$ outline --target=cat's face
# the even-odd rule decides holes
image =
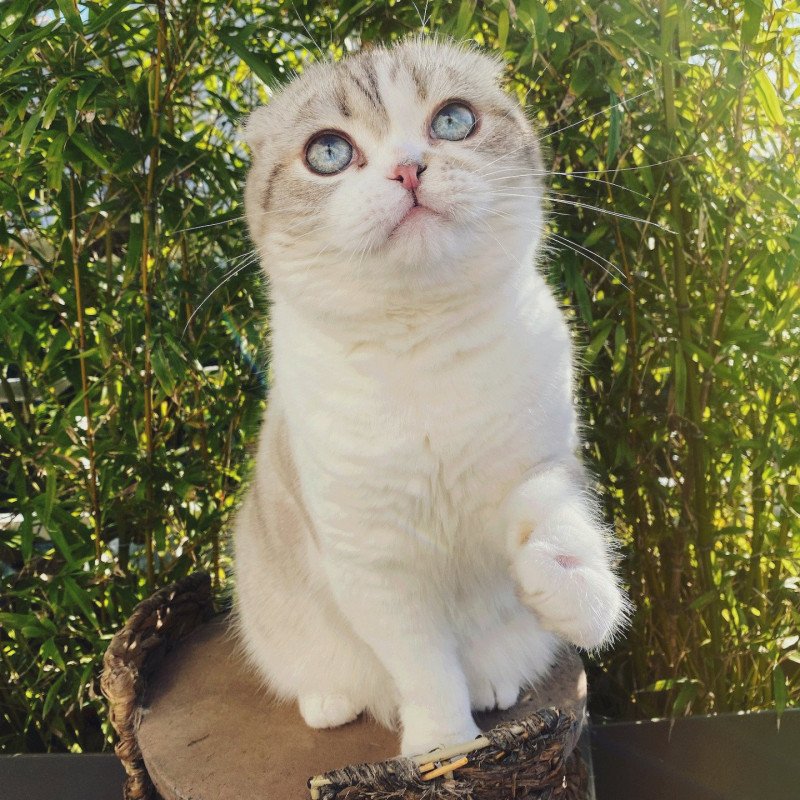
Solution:
[[[245,131],[254,157],[245,192],[247,222],[275,291],[323,304],[345,292],[375,299],[386,293],[443,292],[500,281],[516,262],[529,261],[541,230],[541,159],[538,144],[520,107],[499,86],[500,64],[488,56],[455,45],[411,40],[387,49],[371,49],[338,63],[314,64],[250,117]]]

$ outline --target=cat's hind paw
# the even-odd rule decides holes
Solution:
[[[358,708],[345,694],[308,693],[300,696],[298,700],[300,713],[308,726],[314,728],[334,728],[352,721],[356,718],[363,709]]]
[[[481,675],[481,679],[471,679],[469,686],[470,692],[471,706],[474,711],[483,712],[495,710],[505,710],[512,707],[517,701],[520,691],[519,682],[511,681],[495,685],[487,678]]]

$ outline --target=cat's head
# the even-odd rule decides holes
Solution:
[[[246,138],[253,154],[253,165],[246,181],[245,204],[250,231],[275,292],[321,309],[345,302],[376,302],[401,296],[410,299],[419,293],[444,294],[482,288],[505,280],[517,269],[532,269],[533,252],[542,228],[542,164],[538,142],[518,104],[500,86],[502,62],[474,48],[412,38],[389,48],[369,49],[339,62],[315,63],[273,96],[268,106],[256,110],[247,121]]]

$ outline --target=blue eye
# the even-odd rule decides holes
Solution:
[[[475,128],[476,120],[474,114],[466,105],[459,103],[449,103],[438,112],[431,123],[431,130],[435,138],[452,141],[459,141],[467,138]]]
[[[331,133],[323,133],[314,138],[306,148],[306,162],[313,171],[322,175],[330,175],[340,172],[349,165],[352,159],[353,149],[350,143],[341,136]]]

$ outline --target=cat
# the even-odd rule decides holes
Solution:
[[[245,216],[269,283],[272,384],[251,480],[234,527],[236,625],[247,655],[273,693],[296,702],[311,728],[338,727],[365,711],[387,726],[401,726],[401,753],[416,754],[471,739],[480,733],[470,711],[512,707],[519,692],[545,676],[565,641],[591,650],[611,639],[626,617],[626,600],[613,569],[613,545],[599,517],[581,465],[569,329],[537,265],[545,222],[542,154],[536,137],[520,106],[501,88],[502,62],[470,45],[416,38],[309,66],[249,117],[244,132],[254,160],[245,184]]]

